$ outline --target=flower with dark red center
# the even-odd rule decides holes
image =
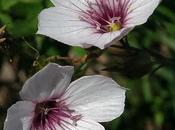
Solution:
[[[149,17],[153,12],[160,2],[160,0],[66,0],[62,1],[58,0],[51,0],[55,6],[44,10],[40,13],[39,17],[39,21],[38,34],[42,34],[50,37],[57,40],[69,45],[75,46],[88,47],[94,46],[98,47],[102,49],[111,45],[122,38],[137,25],[145,23]]]
[[[51,63],[43,69],[27,80],[22,89],[20,95],[23,101],[19,101],[8,109],[7,116],[6,120],[4,124],[4,130],[104,130],[104,127],[96,122],[105,122],[110,121],[121,115],[124,109],[125,94],[125,90],[116,83],[111,79],[106,77],[97,75],[91,76],[86,76],[79,79],[75,81],[70,84],[71,79],[73,72],[73,66],[60,66],[56,64]]]
[[[54,101],[46,101],[41,103],[37,103],[36,106],[35,111],[35,115],[32,122],[31,130],[48,130],[46,129],[56,130],[55,125],[56,124],[57,124],[63,129],[64,129],[64,125],[62,125],[62,122],[68,123],[70,122],[66,121],[67,119],[72,120],[72,123],[76,124],[77,121],[81,119],[81,115],[73,115],[71,114],[75,112],[74,110],[70,110],[68,106],[65,104],[64,100],[62,101],[58,101],[52,100]]]

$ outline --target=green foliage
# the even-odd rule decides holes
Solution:
[[[0,19],[1,23],[7,25],[8,30],[9,32],[10,33],[16,36],[28,36],[36,33],[37,23],[37,18],[38,14],[41,10],[42,9],[42,5],[40,1],[32,0],[1,0],[0,9]]]

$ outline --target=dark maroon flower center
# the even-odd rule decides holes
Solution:
[[[87,5],[89,9],[85,11],[82,11],[82,15],[80,17],[81,20],[84,21],[85,21],[92,25],[96,30],[96,32],[100,33],[104,33],[116,31],[122,29],[126,21],[126,17],[128,13],[128,11],[130,4],[130,0],[95,0],[95,2],[93,3],[87,0]]]
[[[70,110],[67,105],[66,105],[64,101],[59,101],[59,102],[52,100],[54,101],[48,101],[36,104],[36,105],[34,113],[34,118],[32,122],[31,130],[56,130],[56,125],[57,125],[63,129],[65,129],[65,123],[71,124],[71,125],[76,125],[76,122],[81,119],[81,115],[74,115],[72,114],[76,111],[72,110]],[[70,121],[72,121],[72,124],[71,123]]]

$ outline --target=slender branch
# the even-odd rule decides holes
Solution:
[[[24,37],[22,38],[27,45],[29,47],[34,51],[35,51],[37,55],[36,54],[36,58],[37,60],[40,56],[40,55],[39,51],[35,48],[29,43],[26,41]]]

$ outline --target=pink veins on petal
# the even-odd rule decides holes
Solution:
[[[94,0],[94,2],[89,1],[87,0],[87,4],[88,8],[86,11],[82,11],[82,13],[80,17],[81,20],[87,22],[93,26],[97,33],[104,33],[111,32],[119,30],[124,27],[125,23],[126,25],[127,20],[126,16],[127,16],[129,12],[129,8],[131,4],[131,1],[129,0]]]
[[[64,100],[58,102],[54,100],[50,101],[46,101],[41,103],[37,103],[36,106],[34,114],[34,118],[32,122],[32,125],[30,130],[56,130],[56,125],[57,125],[64,130],[69,130],[65,124],[72,125],[76,125],[76,122],[81,119],[81,115],[74,115],[72,114],[76,111],[72,110],[70,110],[67,105],[66,105]],[[68,121],[72,121],[72,123],[70,122]]]

